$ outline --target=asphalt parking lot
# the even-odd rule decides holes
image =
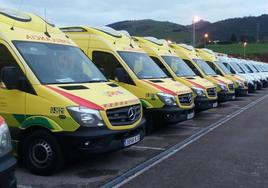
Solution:
[[[16,172],[19,187],[51,187],[55,188],[64,187],[109,187],[113,186],[132,187],[268,187],[268,152],[267,148],[268,142],[267,112],[268,100],[268,89],[264,89],[254,94],[251,94],[247,97],[241,97],[234,101],[221,104],[218,108],[205,111],[197,114],[194,119],[175,125],[163,128],[146,137],[143,141],[136,145],[124,150],[103,155],[95,156],[69,164],[60,172],[50,177],[41,177],[30,174],[23,166],[19,165]]]

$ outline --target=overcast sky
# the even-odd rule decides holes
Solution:
[[[114,22],[126,20],[153,19],[163,21],[169,21],[186,25],[190,25],[193,15],[198,15],[203,19],[212,22],[228,18],[248,16],[257,16],[263,14],[268,13],[268,9],[267,0],[195,0],[191,1],[187,0],[104,0],[41,0],[0,0],[0,7],[5,7],[18,9],[21,1],[23,2],[21,8],[21,10],[33,12],[43,17],[46,8],[47,15],[47,19],[51,22],[59,26],[78,25],[103,26]]]

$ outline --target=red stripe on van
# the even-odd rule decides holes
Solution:
[[[91,109],[100,110],[104,110],[104,108],[92,102],[79,97],[71,94],[64,91],[50,86],[45,86],[52,90],[60,94],[77,104],[81,106],[83,106]]]
[[[188,78],[182,78],[185,80],[189,82],[195,86],[199,87],[203,89],[207,89],[205,87],[199,84],[187,79]]]
[[[165,93],[173,95],[178,95],[176,93],[170,90],[158,85],[146,80],[143,80],[146,82],[160,90]]]
[[[223,84],[227,85],[228,84],[224,82],[214,77],[213,76],[214,79]]]
[[[0,126],[5,122],[4,118],[0,117]]]
[[[236,79],[242,82],[243,84],[244,82],[245,81],[239,78],[235,77],[233,77]]]

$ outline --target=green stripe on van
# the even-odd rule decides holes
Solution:
[[[44,117],[30,115],[26,115],[14,114],[15,119],[19,122],[21,126],[20,127],[24,129],[25,129],[34,125],[36,125],[41,126],[50,130],[51,130],[55,129],[53,127],[48,120]]]

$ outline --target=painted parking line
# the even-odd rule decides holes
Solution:
[[[17,185],[17,188],[33,188],[31,186],[21,185]]]
[[[143,149],[154,150],[159,150],[163,151],[166,149],[164,148],[155,147],[143,146],[132,146],[131,148]]]
[[[201,130],[196,133],[183,141],[178,143],[170,148],[164,151],[152,158],[127,171],[119,176],[110,181],[102,186],[102,188],[114,187],[118,187],[122,186],[130,181],[136,177],[142,174],[150,169],[156,165],[167,159],[186,147],[201,138],[220,126],[234,118],[242,113],[247,110],[255,106],[255,105],[268,98],[268,94],[250,103],[244,107],[222,118],[216,122]]]

